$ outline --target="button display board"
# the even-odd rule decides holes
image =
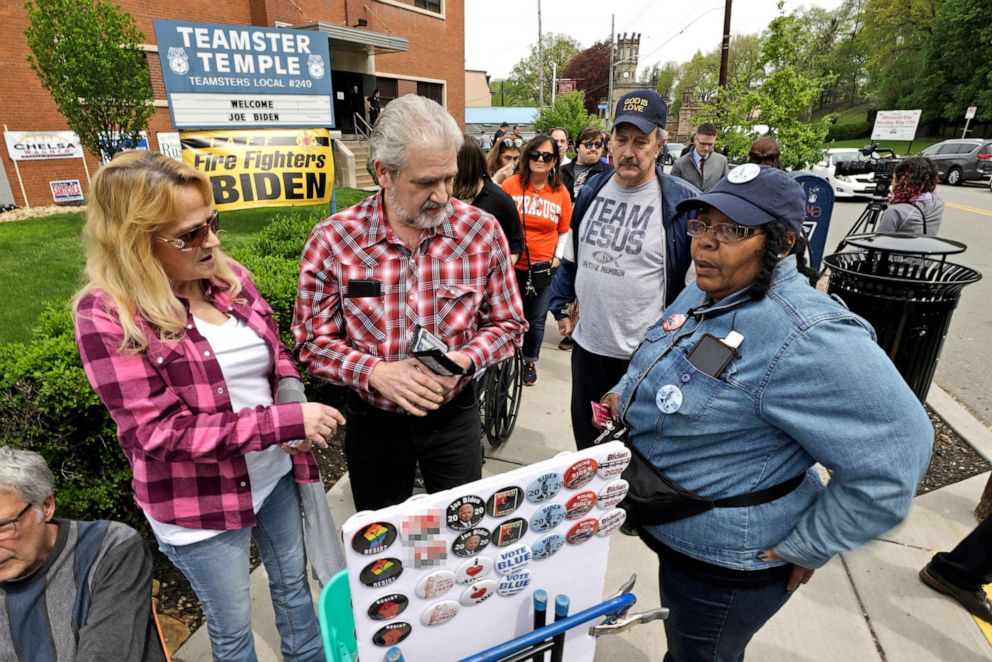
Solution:
[[[611,443],[557,457],[445,491],[416,498],[400,505],[352,516],[343,526],[344,539],[357,542],[346,550],[360,659],[383,659],[386,644],[396,642],[407,662],[432,662],[438,659],[438,651],[444,649],[444,659],[461,659],[532,630],[532,591],[544,588],[550,596],[569,595],[572,614],[602,602],[610,539],[622,514],[609,507],[595,508],[597,495],[619,479],[612,471],[597,472],[601,458],[625,456],[622,442]],[[414,547],[394,542],[386,548],[392,529],[407,537],[412,521],[420,521],[426,512],[434,513],[432,526],[424,529],[416,544],[441,542],[454,551],[436,565],[418,567],[412,555]],[[588,628],[575,628],[566,634],[565,658],[571,662],[593,662],[596,641],[588,635]],[[370,580],[368,566],[373,559],[392,556],[404,569],[387,584],[380,586]],[[452,526],[462,506],[464,525]],[[577,519],[564,519],[569,507],[576,511]],[[400,611],[398,595],[410,600]],[[370,611],[380,601],[389,608]],[[369,549],[383,549],[370,559]],[[575,487],[564,486],[566,474]]]

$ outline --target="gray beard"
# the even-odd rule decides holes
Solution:
[[[415,217],[406,211],[399,203],[393,187],[386,188],[386,193],[389,202],[401,223],[417,229],[422,230],[431,229],[441,224],[447,215],[450,203],[440,208],[423,208]],[[428,209],[435,212],[430,214]]]

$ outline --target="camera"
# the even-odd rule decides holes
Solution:
[[[892,149],[880,149],[877,143],[873,143],[858,150],[858,157],[853,160],[847,160],[838,162],[835,167],[835,176],[847,176],[871,174],[876,187],[873,193],[874,197],[887,197],[890,189],[894,170],[901,160]]]

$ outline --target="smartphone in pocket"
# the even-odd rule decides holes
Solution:
[[[706,334],[690,351],[687,356],[687,360],[698,370],[714,378],[718,378],[736,355],[737,350],[710,334]]]

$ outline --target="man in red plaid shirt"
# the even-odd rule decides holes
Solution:
[[[441,106],[423,97],[408,94],[387,104],[370,137],[373,164],[381,189],[377,194],[315,226],[304,250],[292,329],[300,358],[312,375],[349,388],[345,450],[357,510],[377,509],[403,501],[412,494],[415,468],[418,463],[429,493],[481,478],[481,424],[472,373],[511,356],[526,327],[506,240],[495,218],[451,197],[457,152],[464,138],[453,119]],[[408,354],[417,325],[438,336],[450,350],[445,355],[465,371],[465,376],[439,374]]]

